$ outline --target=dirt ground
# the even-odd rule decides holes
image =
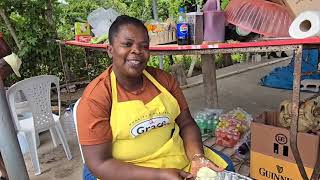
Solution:
[[[275,89],[265,87],[258,85],[260,78],[269,73],[273,68],[287,65],[289,60],[276,64],[253,70],[223,79],[218,80],[219,106],[227,111],[237,107],[241,107],[251,114],[255,115],[266,110],[277,110],[280,102],[285,99],[290,99],[292,91]],[[54,149],[50,135],[50,133],[42,133],[40,136],[40,142],[41,144],[38,150],[42,174],[38,176],[35,176],[29,155],[24,155],[27,166],[27,169],[32,180],[51,180],[55,179],[64,180],[73,180],[82,179],[82,162],[76,137],[72,136],[69,136],[69,144],[73,158],[69,161],[68,161],[61,145]],[[199,85],[191,88],[185,89],[184,92],[190,107],[192,114],[206,107],[205,106],[205,96],[203,92],[203,85]],[[239,70],[240,66],[232,66],[217,71],[217,75],[236,70]],[[75,98],[81,96],[81,91],[77,91],[77,93],[72,95]],[[214,140],[210,139],[205,142],[210,145],[214,144]],[[303,97],[310,96],[313,94],[307,93],[302,93]],[[252,66],[252,64],[242,64],[241,67],[247,67]],[[249,169],[248,164],[245,173],[247,176]]]

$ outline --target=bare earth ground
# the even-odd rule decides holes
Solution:
[[[280,102],[285,99],[291,98],[291,91],[268,88],[258,85],[260,78],[269,73],[275,67],[288,65],[289,61],[285,61],[283,62],[261,68],[226,78],[218,80],[218,85],[219,101],[220,107],[227,111],[237,107],[241,107],[251,114],[256,115],[267,110],[277,110]],[[74,137],[69,137],[69,144],[73,158],[72,160],[68,161],[61,145],[54,149],[50,136],[50,133],[43,133],[40,137],[41,145],[38,150],[42,174],[38,176],[35,176],[29,155],[25,155],[25,159],[30,178],[33,180],[51,180],[55,179],[64,180],[77,180],[82,178],[82,162],[76,138]],[[199,85],[191,88],[185,89],[184,93],[188,101],[191,110],[193,114],[202,109],[205,108],[205,97],[203,91],[203,85]],[[204,141],[206,145],[215,147],[216,149],[221,150],[232,157],[236,166],[236,170],[242,174],[247,175],[249,174],[249,164],[234,157],[232,149],[225,148],[215,145],[214,144],[214,138],[211,138]],[[252,64],[241,64],[217,70],[217,74],[220,75],[227,72],[231,72],[240,68],[252,66]],[[72,98],[79,97],[82,91],[79,90]],[[313,95],[309,93],[302,93],[302,97]]]

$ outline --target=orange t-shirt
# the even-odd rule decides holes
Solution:
[[[82,96],[77,109],[77,121],[79,141],[81,145],[94,145],[112,141],[112,131],[109,123],[112,104],[111,82],[110,78],[110,74],[112,70],[112,67],[110,67],[91,82],[86,88]],[[141,89],[134,91],[128,92],[117,82],[118,101],[122,102],[130,100],[141,100],[145,103],[149,102],[160,93],[160,92],[149,79],[144,76],[143,79],[143,85]],[[177,99],[181,111],[186,110],[188,107],[186,100],[178,83],[173,76],[159,69],[148,67],[145,69],[164,87]]]

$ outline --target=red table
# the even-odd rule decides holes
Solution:
[[[191,45],[175,45],[177,44],[169,45],[160,45],[150,46],[150,50],[153,51],[168,51],[195,50],[216,49],[241,48],[257,47],[270,46],[292,45],[316,44],[320,44],[320,37],[313,37],[315,38],[299,39],[286,39],[278,40],[260,41],[252,42],[230,43],[215,43],[211,44]],[[66,44],[64,45],[69,45],[82,47],[86,48],[105,49],[107,46],[107,44],[93,44],[76,41],[72,40],[70,41],[61,41],[59,42]]]

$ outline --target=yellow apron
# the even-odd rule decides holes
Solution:
[[[179,126],[174,122],[180,113],[179,105],[176,99],[146,71],[142,71],[144,75],[160,90],[160,94],[146,104],[139,100],[134,100],[123,102],[118,102],[116,78],[114,73],[112,70],[111,75],[112,99],[112,107],[110,121],[113,137],[112,146],[113,144],[112,154],[114,158],[140,166],[158,168],[175,168],[189,171],[190,167],[190,162],[187,157],[184,148],[183,141],[179,134]],[[205,153],[207,157],[221,167],[226,167],[227,163],[219,156],[207,148],[205,148]]]

